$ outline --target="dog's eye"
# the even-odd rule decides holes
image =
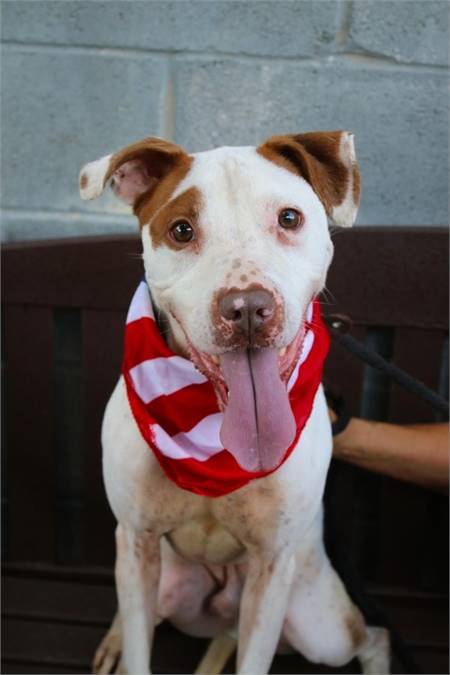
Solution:
[[[284,209],[279,213],[278,220],[278,224],[285,229],[295,229],[301,226],[304,220],[303,216],[300,212],[295,209],[290,208],[288,209]]]
[[[170,232],[171,235],[174,240],[180,243],[188,243],[193,239],[194,235],[194,231],[192,227],[188,222],[184,221],[180,221],[176,223],[171,227]]]

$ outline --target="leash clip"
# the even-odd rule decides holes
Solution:
[[[351,318],[346,315],[342,314],[330,314],[323,317],[328,328],[332,331],[340,335],[344,335],[348,333],[352,329],[353,323]]]

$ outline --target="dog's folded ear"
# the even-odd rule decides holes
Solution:
[[[308,181],[323,204],[326,212],[333,224],[344,227],[352,226],[356,218],[360,196],[360,176],[354,148],[353,135],[346,131],[329,131],[325,132],[314,132],[295,135],[273,136],[257,149],[262,156],[300,175]]]
[[[178,163],[189,164],[190,158],[179,146],[155,137],[149,137],[124,148],[116,153],[108,155],[85,165],[81,170],[79,180],[81,199],[90,200],[99,196],[110,181],[116,195],[125,202],[134,205],[136,201],[143,193],[150,192],[167,173]]]

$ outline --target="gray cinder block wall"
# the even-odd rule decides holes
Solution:
[[[133,231],[134,220],[109,192],[97,202],[83,203],[78,198],[77,177],[81,165],[147,135],[158,135],[182,144],[191,152],[219,145],[256,144],[272,134],[322,129],[347,129],[354,132],[363,178],[363,197],[358,221],[359,225],[445,225],[448,220],[448,4],[446,0],[185,0],[165,1],[3,0],[2,5],[2,138],[3,238],[10,240]]]

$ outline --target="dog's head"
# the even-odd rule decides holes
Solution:
[[[88,200],[97,197],[109,183],[118,197],[131,204],[140,224],[143,245],[145,273],[154,301],[170,329],[170,346],[181,354],[188,355],[214,385],[225,409],[222,437],[225,447],[233,447],[241,465],[252,470],[272,468],[278,463],[295,430],[285,385],[298,359],[304,332],[305,313],[311,300],[322,290],[333,250],[326,219],[339,226],[352,226],[358,209],[360,183],[352,135],[343,131],[274,136],[258,147],[226,147],[191,155],[175,144],[151,137],[84,166],[80,175],[81,197]]]

